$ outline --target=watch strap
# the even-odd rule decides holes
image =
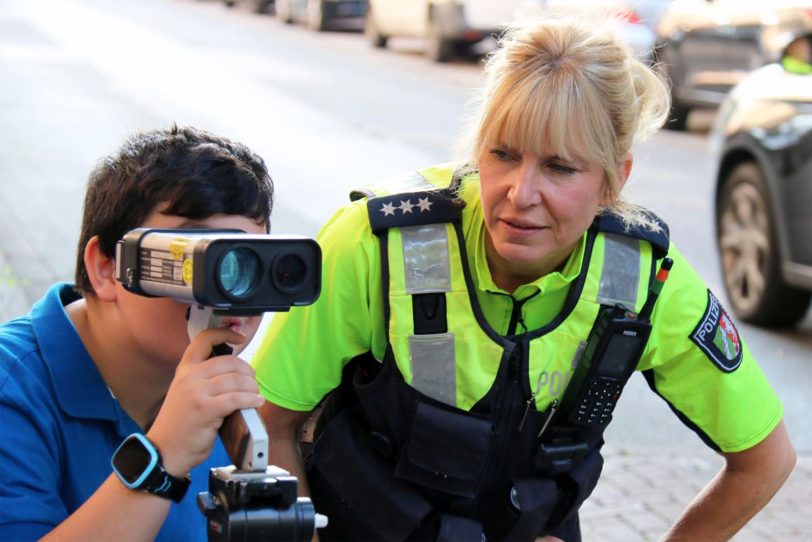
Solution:
[[[151,493],[176,502],[180,502],[186,494],[191,482],[189,475],[179,478],[170,474],[164,469],[160,453],[154,443],[141,433],[132,433],[115,452],[111,461],[114,471],[127,488]],[[150,455],[149,465],[145,468],[149,472],[143,472],[137,476],[138,480],[128,481],[126,476],[119,472],[117,465],[117,458],[122,454],[132,454],[134,449],[126,445],[130,442],[138,442],[141,450]]]
[[[175,477],[167,472],[159,459],[158,463],[150,474],[138,489],[169,499],[175,502],[180,502],[185,495],[189,487],[191,480],[188,474],[182,478]]]

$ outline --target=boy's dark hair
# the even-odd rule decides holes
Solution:
[[[114,258],[116,242],[128,231],[139,226],[162,204],[164,214],[203,220],[215,214],[244,215],[269,229],[273,197],[273,184],[263,160],[243,145],[192,127],[179,128],[174,125],[168,129],[139,133],[129,137],[117,152],[101,160],[90,174],[85,198],[75,277],[77,290],[86,295],[94,293],[84,263],[84,250],[89,240],[98,234],[101,253]]]

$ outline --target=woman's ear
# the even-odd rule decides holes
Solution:
[[[601,202],[602,207],[607,207],[613,203],[618,198],[630,176],[633,164],[633,156],[629,151],[626,155],[623,161],[618,168],[617,184],[616,188],[611,186],[607,183],[605,192]]]
[[[633,163],[633,157],[631,153],[627,153],[621,166],[621,175],[619,179],[620,184],[618,188],[618,193],[622,190],[628,180],[632,169]]]
[[[115,266],[115,259],[107,256],[101,251],[100,243],[97,235],[90,239],[85,247],[84,254],[84,262],[90,282],[96,295],[100,300],[109,301],[115,300],[117,293],[116,289]]]

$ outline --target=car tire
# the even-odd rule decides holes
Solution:
[[[255,0],[253,7],[254,13],[260,14],[264,14],[270,12],[273,6],[274,2],[270,0]]]
[[[781,274],[781,256],[779,250],[775,212],[771,206],[763,171],[755,162],[749,161],[737,165],[724,180],[717,203],[717,240],[725,289],[734,311],[742,321],[760,326],[778,328],[792,327],[804,318],[810,303],[811,293],[785,284]]]
[[[452,60],[455,54],[455,43],[443,36],[441,29],[434,21],[429,21],[428,30],[428,34],[426,40],[426,56],[431,60],[435,62],[442,63]]]
[[[328,26],[324,13],[324,9],[323,0],[308,0],[307,5],[307,26],[312,30],[319,32],[326,30]]]
[[[382,34],[374,20],[371,9],[368,9],[364,20],[364,33],[367,40],[376,48],[385,48],[388,41],[388,36]]]
[[[690,108],[678,102],[677,99],[672,96],[671,108],[666,122],[664,126],[667,129],[675,131],[685,131],[687,128],[687,123],[690,112]]]

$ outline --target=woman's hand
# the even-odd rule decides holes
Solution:
[[[178,366],[158,416],[147,435],[155,444],[161,453],[165,469],[173,476],[184,477],[192,468],[205,460],[211,452],[218,430],[226,416],[239,409],[260,407],[265,401],[259,394],[252,367],[234,355],[228,355],[209,358],[214,346],[225,343],[242,344],[246,337],[227,328],[206,329],[197,335],[186,350]]]

